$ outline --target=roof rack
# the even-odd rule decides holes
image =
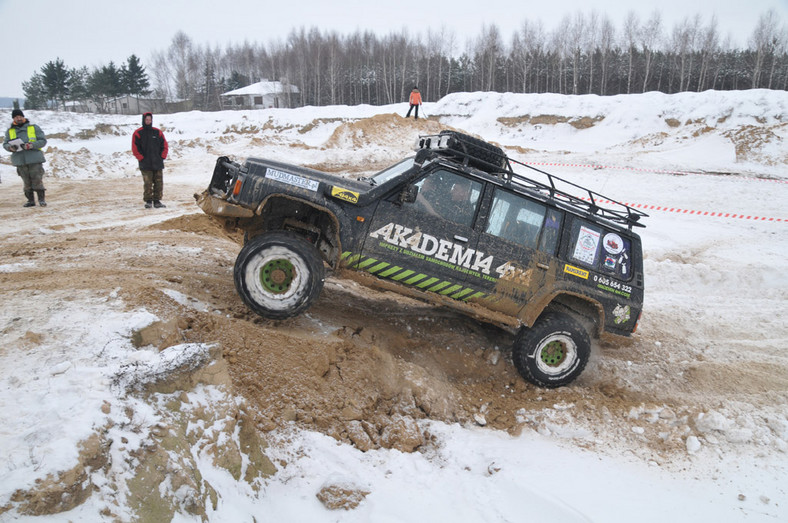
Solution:
[[[462,133],[445,132],[435,135],[420,135],[415,146],[417,150],[432,150],[442,155],[460,158],[466,166],[472,158],[474,165],[491,174],[500,177],[505,186],[517,186],[544,194],[550,198],[573,206],[590,214],[627,226],[630,230],[634,227],[646,227],[639,220],[649,215],[643,212],[570,181],[524,163],[510,158],[500,148],[490,145],[484,149],[484,156],[494,156],[503,160],[504,167],[492,163],[471,153],[478,147],[478,141],[470,136],[466,138]],[[525,176],[514,171],[513,164],[519,165],[544,175],[547,179],[547,184]]]

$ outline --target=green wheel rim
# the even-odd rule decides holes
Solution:
[[[540,355],[541,361],[548,366],[553,367],[559,366],[564,360],[567,354],[565,345],[559,341],[552,341],[543,348]]]
[[[260,281],[263,287],[268,291],[275,294],[281,294],[287,292],[294,278],[295,274],[294,266],[287,259],[277,259],[268,262],[262,268],[260,272]]]

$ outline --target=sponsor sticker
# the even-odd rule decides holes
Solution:
[[[573,254],[573,258],[576,260],[589,265],[594,265],[596,260],[596,253],[600,238],[600,233],[594,230],[584,226],[581,226]]]
[[[613,233],[609,233],[604,236],[603,242],[603,246],[606,252],[612,255],[620,254],[624,249],[624,243],[622,239],[618,234]]]
[[[315,192],[318,190],[319,182],[315,180],[311,180],[297,175],[281,171],[271,168],[266,168],[266,178],[281,182],[290,185]]]
[[[613,311],[614,319],[614,324],[619,324],[626,323],[630,318],[630,314],[631,310],[628,305],[623,305],[618,304]]]
[[[564,268],[564,272],[587,280],[589,276],[589,272],[580,268],[576,267],[566,264]]]
[[[331,196],[335,198],[355,204],[358,203],[359,197],[359,193],[342,188],[334,186],[331,190]]]

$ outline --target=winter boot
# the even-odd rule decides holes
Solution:
[[[36,192],[38,196],[39,205],[43,207],[48,205],[47,204],[45,200],[45,190],[37,190]]]
[[[24,193],[27,199],[27,202],[23,204],[23,207],[31,207],[35,206],[34,194],[32,190],[29,191],[25,190]]]
[[[156,208],[164,208],[167,206],[164,204],[159,200],[154,200],[153,205]]]
[[[147,209],[148,209],[152,208],[153,204],[151,200],[146,200],[145,203],[144,207]]]

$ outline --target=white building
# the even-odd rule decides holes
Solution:
[[[276,108],[288,108],[296,105],[299,89],[295,86],[277,81],[264,80],[245,87],[221,94],[222,104],[222,109],[253,109]]]

